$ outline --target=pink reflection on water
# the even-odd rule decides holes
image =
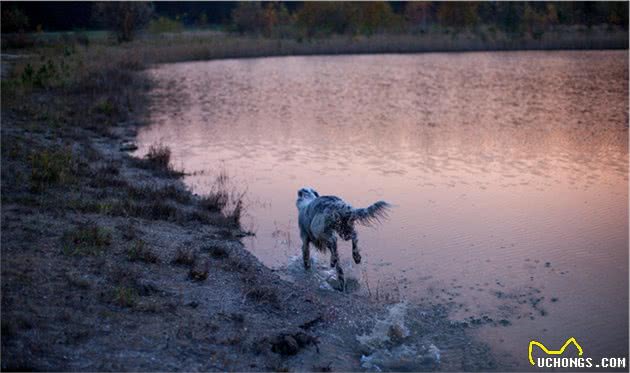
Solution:
[[[376,230],[362,229],[360,235],[367,277],[373,285],[380,280],[407,298],[452,304],[457,318],[484,313],[514,321],[507,337],[501,328],[482,332],[520,362],[520,351],[530,338],[548,340],[574,335],[591,354],[627,355],[628,295],[628,52],[587,52],[531,52],[269,58],[166,65],[151,71],[160,86],[154,93],[151,125],[140,132],[141,154],[151,142],[162,141],[173,149],[175,163],[190,171],[208,171],[185,179],[199,194],[208,190],[221,164],[233,176],[236,184],[248,188],[248,225],[258,234],[245,243],[265,264],[282,268],[299,249],[294,201],[297,189],[308,184],[323,194],[336,194],[360,207],[383,198],[397,205],[390,220]],[[545,297],[533,307],[529,298]],[[497,298],[497,290],[514,297]],[[349,261],[348,244],[341,251]]]

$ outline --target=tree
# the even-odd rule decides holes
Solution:
[[[1,19],[1,29],[3,33],[24,32],[29,25],[29,19],[18,7],[12,7],[6,6],[2,8]]]
[[[474,27],[479,21],[477,14],[478,3],[474,2],[444,2],[440,4],[437,15],[440,25],[452,27],[459,29],[470,27]]]
[[[371,2],[362,3],[359,8],[360,12],[359,26],[361,32],[369,34],[389,28],[395,23],[396,17],[391,7],[387,2],[381,1],[369,1]]]
[[[256,33],[261,32],[265,26],[265,13],[260,3],[261,2],[240,2],[238,6],[232,11],[232,21],[235,28],[239,33],[252,32]]]
[[[433,21],[432,3],[427,1],[411,1],[406,3],[404,10],[404,17],[407,22],[413,27],[420,27],[421,30],[426,30],[429,23]]]
[[[328,35],[334,33],[340,34],[354,32],[357,24],[357,13],[355,4],[348,2],[319,1],[317,2],[305,2],[296,15],[297,23],[308,36],[321,35]]]
[[[132,40],[139,29],[147,25],[150,20],[153,13],[153,8],[152,4],[145,2],[137,2],[118,2],[96,3],[93,8],[93,16],[113,33],[119,42],[127,42]]]

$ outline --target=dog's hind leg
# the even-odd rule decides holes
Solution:
[[[345,289],[345,280],[344,273],[339,260],[337,246],[336,238],[334,236],[326,242],[331,253],[331,267],[335,267],[337,275],[337,279],[339,283],[339,290],[344,291]]]
[[[352,255],[355,263],[358,264],[361,262],[361,256],[359,252],[358,244],[358,240],[357,233],[353,231],[351,236],[352,242]]]
[[[331,255],[330,260],[330,264],[331,268],[336,268],[339,262],[339,259],[336,239],[333,235],[326,240],[326,244],[329,250]]]
[[[309,250],[310,241],[308,237],[302,237],[302,247],[303,261],[304,267],[307,271],[310,267],[310,248]]]

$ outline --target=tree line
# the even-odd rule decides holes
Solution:
[[[156,31],[180,31],[185,28],[202,28],[217,25],[227,31],[273,37],[309,38],[330,36],[334,34],[353,35],[370,35],[376,33],[420,33],[434,31],[438,29],[456,32],[484,30],[492,32],[497,31],[513,34],[530,34],[535,37],[558,27],[579,25],[589,27],[600,25],[628,29],[628,2],[393,2],[243,2],[239,3],[221,2],[155,2],[114,2],[102,3],[80,2],[73,3],[63,2],[32,3],[2,2],[2,33],[42,30],[57,29],[111,29],[119,41],[130,41],[138,31],[149,24]]]

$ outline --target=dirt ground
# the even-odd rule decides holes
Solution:
[[[488,370],[497,368],[489,348],[468,336],[469,325],[450,321],[445,307],[403,303],[379,304],[357,294],[321,289],[314,277],[307,274],[296,281],[288,281],[263,265],[243,247],[239,239],[248,233],[241,230],[236,211],[225,211],[216,196],[195,196],[179,181],[180,172],[158,158],[139,159],[129,156],[126,144],[134,139],[136,128],[142,124],[142,112],[122,120],[109,120],[107,105],[96,105],[84,96],[53,90],[35,90],[12,98],[13,91],[2,92],[2,234],[1,238],[2,308],[2,370],[89,371],[245,371]]]

